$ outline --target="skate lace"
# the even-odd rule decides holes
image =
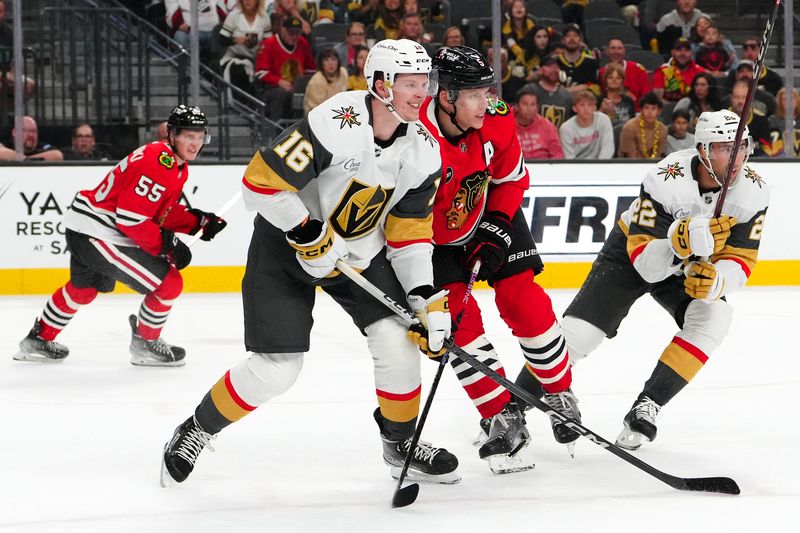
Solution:
[[[414,457],[426,463],[431,464],[435,458],[440,453],[441,449],[434,447],[431,443],[423,441],[418,441],[417,445],[414,452]],[[410,447],[411,439],[408,439],[405,443],[406,450]]]
[[[558,393],[552,394],[545,394],[544,399],[548,406],[565,416],[573,417],[576,411],[575,407],[578,401],[574,394],[573,394],[569,390]]]
[[[66,346],[54,341],[46,341],[44,345],[45,349],[50,352],[53,352],[59,355],[62,355],[68,352]]]
[[[214,436],[196,427],[192,427],[179,444],[176,454],[184,459],[193,465],[201,451],[207,446],[212,453],[214,450],[210,443]]]
[[[650,398],[645,396],[633,407],[633,410],[636,418],[641,419],[654,424],[656,418],[660,410],[660,406]]]
[[[148,346],[154,351],[162,355],[166,356],[173,357],[171,346],[164,341],[160,338],[150,341],[146,341]]]

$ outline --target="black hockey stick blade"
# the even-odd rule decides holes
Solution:
[[[726,477],[709,477],[707,478],[687,478],[682,480],[684,485],[681,490],[704,492],[711,492],[735,495],[739,495],[741,491],[738,485],[733,479]]]
[[[415,502],[419,493],[419,484],[413,483],[395,491],[392,501],[392,508],[397,508],[409,506]]]
[[[740,494],[740,489],[734,480],[726,477],[691,478],[682,478],[665,473],[636,457],[574,420],[563,415],[513,382],[509,380],[449,340],[444,343],[452,354],[508,390],[513,394],[551,417],[559,420],[571,429],[630,464],[647,473],[666,484],[678,490],[720,493],[736,495]]]

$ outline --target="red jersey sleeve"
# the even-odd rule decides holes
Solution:
[[[494,110],[488,112],[481,133],[489,134],[494,152],[491,158],[490,168],[492,177],[488,191],[486,211],[500,211],[512,218],[521,205],[523,195],[529,186],[529,177],[517,136],[515,122],[510,106],[503,101],[499,101]]]

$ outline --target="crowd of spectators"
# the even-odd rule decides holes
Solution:
[[[514,106],[520,139],[526,159],[659,158],[673,150],[692,146],[694,126],[701,112],[724,109],[740,112],[759,52],[760,38],[753,36],[735,44],[721,33],[713,18],[701,10],[697,0],[587,0],[552,0],[562,17],[555,21],[551,11],[541,17],[536,6],[544,1],[502,0],[503,15],[499,79],[502,98]],[[199,25],[201,56],[233,85],[263,101],[266,118],[286,124],[301,117],[329,97],[341,91],[367,89],[363,68],[370,45],[383,38],[407,38],[419,43],[433,56],[440,47],[467,44],[481,48],[492,62],[491,38],[461,18],[462,0],[200,0]],[[783,155],[786,94],[781,76],[767,65],[761,73],[748,123],[758,155]],[[611,4],[639,36],[633,41],[613,32],[601,42],[588,34],[591,12],[599,3]],[[191,0],[163,0],[162,21],[178,43],[188,49]],[[87,146],[94,135],[89,125],[80,125],[73,134],[73,147],[62,154],[71,159],[98,158]],[[796,136],[790,155],[800,155],[799,101],[793,100]],[[2,4],[0,0],[0,38],[4,38]],[[628,57],[631,49],[647,66]]]

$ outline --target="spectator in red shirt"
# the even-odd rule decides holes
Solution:
[[[279,33],[263,40],[260,45],[255,64],[256,90],[263,101],[267,102],[266,116],[273,121],[288,116],[295,82],[301,75],[316,70],[316,65],[311,53],[309,44],[301,34],[302,25],[300,20],[294,17],[288,17],[283,20]]]
[[[671,51],[671,59],[655,71],[653,79],[653,91],[665,102],[676,102],[688,94],[695,76],[701,72],[705,72],[705,69],[696,64],[691,57],[691,42],[683,37],[676,39]]]
[[[539,115],[537,94],[532,85],[528,85],[521,88],[517,94],[517,102],[514,109],[516,125],[516,132],[521,148],[524,159],[563,159],[564,155],[557,129],[550,121]]]
[[[609,61],[609,64],[619,64],[623,69],[625,74],[624,79],[624,86],[631,95],[638,112],[638,100],[645,94],[651,91],[649,76],[647,70],[639,63],[625,59],[626,55],[626,49],[622,40],[617,38],[610,38],[605,49],[605,54]],[[604,66],[599,69],[599,76],[602,92],[606,91],[604,80],[605,69],[608,67]]]

